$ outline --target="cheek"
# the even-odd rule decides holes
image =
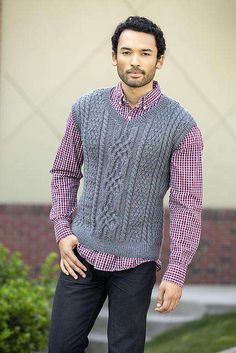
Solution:
[[[151,73],[152,74],[156,71],[156,67],[152,65],[149,65],[145,68],[144,69],[146,73]]]
[[[118,66],[119,70],[124,71],[126,71],[127,67],[127,64],[123,63],[124,62],[119,62]]]
[[[123,69],[127,67],[128,67],[128,62],[129,62],[128,58],[122,58],[124,57],[120,58],[119,58],[117,62],[118,66]]]

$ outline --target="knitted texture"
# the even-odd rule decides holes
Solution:
[[[126,120],[113,107],[109,98],[110,88],[101,88],[80,96],[72,106],[72,116],[79,131],[82,139],[84,158],[84,186],[71,227],[79,242],[95,250],[114,254],[118,256],[137,257],[155,260],[159,259],[163,238],[163,199],[169,187],[170,177],[170,159],[173,152],[196,123],[191,114],[176,101],[162,93],[158,106],[154,106],[147,112],[133,120]]]

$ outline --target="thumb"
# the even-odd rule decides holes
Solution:
[[[160,308],[162,304],[164,299],[163,296],[164,298],[164,294],[165,290],[163,286],[162,288],[160,285],[157,298],[157,305],[155,305],[159,308]]]
[[[78,238],[73,234],[69,235],[71,236],[71,243],[73,250],[75,248],[78,243]]]

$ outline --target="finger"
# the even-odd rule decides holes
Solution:
[[[165,292],[164,288],[160,287],[159,286],[159,290],[157,298],[157,308],[160,308],[162,306],[163,302],[164,292]]]
[[[74,264],[73,261],[69,260],[71,259],[67,257],[65,260],[66,260],[72,271],[79,273],[81,276],[86,277],[86,276],[82,269]],[[82,266],[84,266],[83,263]]]
[[[167,295],[166,291],[165,291],[162,305],[159,308],[157,304],[157,308],[154,310],[160,311],[158,312],[163,313],[167,311],[171,303],[171,298],[172,297],[168,296]]]
[[[68,251],[70,252],[65,253],[64,257],[68,263],[69,263],[72,268],[78,272],[81,272],[81,269],[85,271],[87,270],[86,266],[80,261],[78,259],[74,253],[73,251]]]
[[[171,309],[175,306],[176,298],[175,297],[170,297],[169,300],[169,305],[167,307],[166,311],[169,312],[173,310]]]
[[[170,300],[167,298],[165,298],[163,303],[161,307],[159,309],[158,307],[158,311],[161,313],[163,313],[167,312],[170,305]]]
[[[173,298],[173,300],[172,300],[170,305],[168,309],[168,312],[175,310],[175,309],[179,302],[179,299],[177,298]]]
[[[65,267],[62,259],[61,258],[60,265],[62,272],[66,274],[66,275],[70,275],[69,274]]]
[[[170,301],[170,303],[166,310],[166,312],[171,312],[175,306],[175,301],[176,303],[175,299],[172,298]]]
[[[177,298],[174,303],[172,310],[175,310],[179,303],[179,299]]]
[[[70,264],[66,261],[68,260],[63,259],[64,265],[69,273],[70,273],[70,275],[76,279],[78,279],[78,275],[74,272],[73,268],[71,268]]]

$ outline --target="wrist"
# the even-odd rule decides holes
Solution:
[[[184,286],[184,284],[186,277],[187,269],[188,265],[177,263],[169,263],[162,279],[167,281],[172,282],[182,287]]]

